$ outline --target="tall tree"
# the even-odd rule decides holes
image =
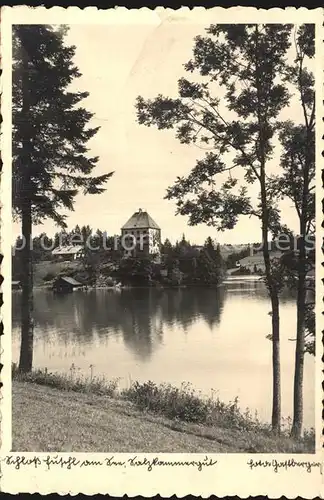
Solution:
[[[313,74],[309,69],[309,61],[315,57],[315,25],[301,25],[295,32],[295,39],[296,57],[293,65],[289,66],[287,73],[287,81],[295,86],[301,107],[303,119],[302,123],[297,124],[290,121],[283,123],[280,135],[280,139],[283,149],[281,157],[282,175],[276,177],[272,180],[274,191],[279,196],[285,196],[292,200],[299,220],[299,235],[297,249],[297,260],[295,268],[297,272],[297,318],[295,364],[294,385],[294,410],[292,430],[292,435],[297,438],[301,436],[303,420],[303,388],[304,358],[306,349],[312,351],[310,345],[305,345],[305,338],[306,330],[315,331],[310,326],[313,322],[314,317],[311,305],[307,301],[307,272],[314,267],[314,252],[307,251],[307,246],[311,241],[311,237],[315,235],[315,94],[314,87],[315,83]]]
[[[221,254],[220,247],[220,245],[218,244],[216,245],[215,254],[215,263],[216,265],[219,269],[222,275],[223,273],[224,275],[225,264]]]
[[[167,237],[164,242],[161,246],[161,253],[166,255],[170,255],[172,253],[173,249],[172,245],[169,239]]]
[[[94,177],[92,173],[98,161],[98,157],[88,156],[87,143],[97,132],[98,128],[87,127],[92,114],[78,104],[88,96],[88,92],[72,92],[68,89],[72,81],[80,76],[79,70],[73,63],[75,47],[65,45],[64,38],[67,33],[67,27],[54,27],[47,25],[14,25],[13,30],[13,210],[22,220],[22,234],[26,241],[22,254],[23,269],[22,284],[22,309],[21,342],[19,369],[26,372],[31,370],[33,357],[33,286],[31,240],[33,223],[40,223],[47,217],[53,219],[58,226],[65,227],[65,216],[60,212],[60,208],[73,210],[73,202],[78,192],[94,194],[104,192],[103,186],[113,173]]]
[[[206,240],[204,244],[204,249],[206,253],[210,256],[212,260],[215,260],[216,256],[216,249],[213,241],[211,237],[209,235]]]
[[[166,197],[176,200],[178,213],[189,216],[189,225],[204,223],[215,227],[219,230],[230,229],[234,227],[240,215],[255,215],[260,219],[261,225],[266,281],[272,307],[273,393],[272,427],[275,432],[280,432],[281,409],[279,327],[279,305],[277,281],[273,278],[268,243],[268,231],[279,220],[279,212],[267,192],[267,165],[274,152],[274,137],[277,131],[279,113],[289,102],[289,94],[282,79],[287,52],[291,44],[292,25],[272,24],[228,25],[210,25],[207,37],[196,36],[192,59],[184,67],[189,72],[198,71],[202,77],[206,77],[202,83],[192,82],[182,77],[178,82],[179,98],[173,99],[159,95],[153,100],[145,100],[140,95],[136,104],[139,124],[155,125],[160,129],[175,128],[177,137],[181,143],[207,145],[210,150],[195,166],[187,177],[178,178],[173,186],[169,188]],[[259,195],[258,203],[253,207],[246,185],[238,188],[238,179],[232,176],[235,170],[242,170],[246,184],[257,182]],[[224,96],[215,97],[223,92]]]

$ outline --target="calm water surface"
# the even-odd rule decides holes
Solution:
[[[90,375],[90,364],[95,375],[104,375],[110,378],[121,377],[121,385],[129,385],[131,380],[169,382],[178,386],[184,381],[189,381],[198,389],[209,395],[213,388],[222,400],[229,401],[238,395],[241,408],[255,409],[263,420],[271,420],[271,343],[266,337],[271,331],[270,305],[264,285],[259,282],[240,278],[226,282],[220,289],[179,289],[159,290],[146,288],[120,291],[108,290],[77,291],[65,296],[58,296],[49,291],[35,290],[35,330],[34,367],[47,367],[49,371],[69,372],[72,362],[82,374]],[[282,410],[285,417],[292,415],[292,400],[294,353],[295,342],[288,340],[295,337],[296,316],[294,299],[287,293],[281,305],[281,332]],[[314,426],[314,357],[306,354],[305,367],[305,426]],[[18,362],[20,338],[20,292],[13,292],[13,360]]]

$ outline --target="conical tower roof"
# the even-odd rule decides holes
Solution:
[[[134,213],[131,217],[122,227],[122,229],[126,230],[137,229],[146,229],[144,228],[161,229],[148,213],[147,211],[142,211],[144,210],[140,209]]]

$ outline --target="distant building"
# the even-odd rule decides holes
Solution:
[[[252,272],[264,272],[265,268],[263,253],[261,252],[256,252],[255,254],[247,256],[242,259],[239,260],[236,264],[237,267],[248,269]],[[282,252],[278,251],[274,251],[270,252],[270,259],[278,258],[278,259],[282,256]]]
[[[124,256],[129,257],[139,255],[145,255],[147,256],[152,255],[160,256],[161,238],[161,229],[148,213],[149,212],[140,209],[121,227],[121,245],[124,252]]]
[[[75,260],[83,257],[84,253],[84,249],[83,246],[79,245],[66,245],[64,246],[60,246],[55,248],[52,252],[52,256],[56,257],[58,261],[59,260],[65,261],[66,260]]]

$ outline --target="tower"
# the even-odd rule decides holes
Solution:
[[[121,242],[125,257],[126,256],[137,256],[142,255],[147,256],[152,255],[160,255],[161,235],[161,229],[148,213],[148,212],[139,208],[121,228]]]

